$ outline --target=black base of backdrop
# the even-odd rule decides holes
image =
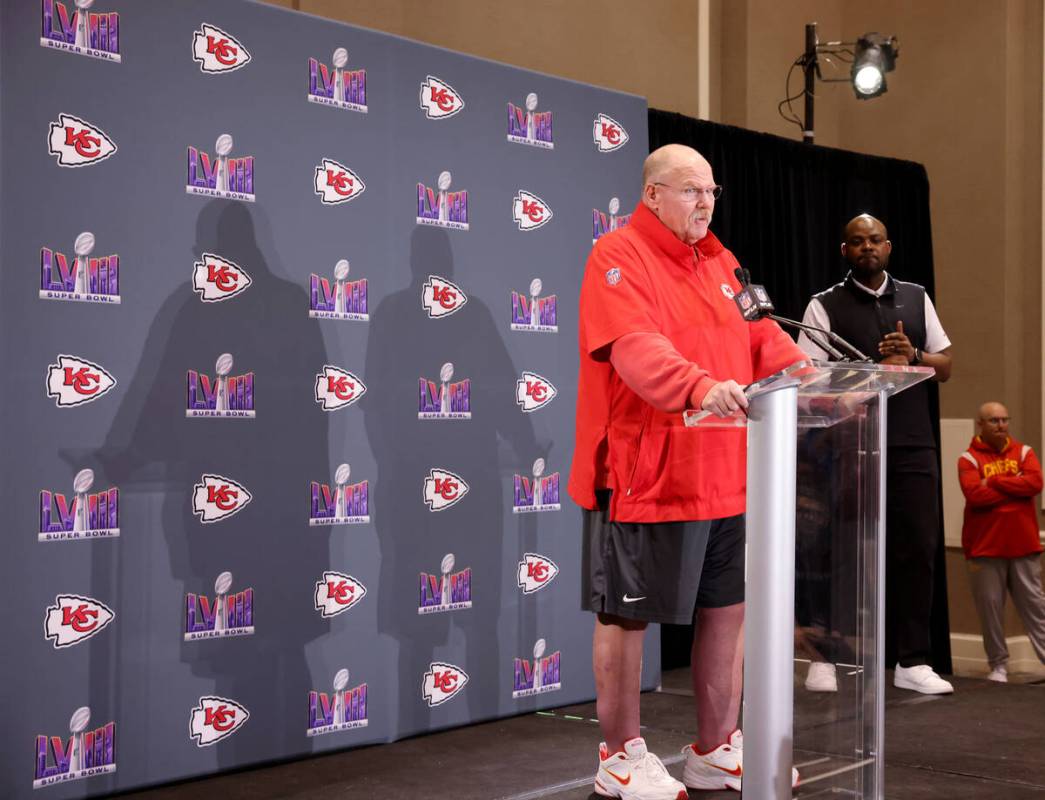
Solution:
[[[713,231],[752,274],[753,280],[766,286],[780,315],[800,319],[811,296],[841,280],[848,271],[839,249],[845,224],[858,213],[870,213],[886,224],[893,247],[889,271],[900,279],[921,284],[935,298],[928,175],[922,164],[817,146],[731,126],[693,119],[680,114],[649,109],[649,150],[679,142],[695,148],[711,162],[716,181],[725,188],[714,211]],[[933,666],[939,673],[951,673],[945,554],[941,529],[936,557],[931,625]],[[692,627],[665,625],[662,631],[662,662],[664,670],[689,664]],[[939,443],[938,385],[930,386],[931,411],[936,438]],[[886,666],[896,663],[894,638],[887,629]],[[946,307],[940,311],[945,328],[948,316]],[[937,497],[942,522],[942,490]]]

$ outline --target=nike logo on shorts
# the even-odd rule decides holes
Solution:
[[[640,601],[646,599],[646,596],[634,597],[629,597],[626,592],[622,599],[624,603],[632,603]]]

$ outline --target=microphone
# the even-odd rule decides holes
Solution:
[[[872,360],[840,336],[832,331],[793,320],[773,313],[775,309],[764,287],[750,282],[750,271],[739,267],[734,270],[734,275],[743,288],[735,295],[734,300],[743,318],[750,323],[767,317],[783,325],[806,332],[810,339],[837,361],[853,360],[870,363]],[[844,349],[849,355],[832,346],[831,342]]]

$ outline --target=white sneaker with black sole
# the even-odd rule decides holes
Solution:
[[[594,782],[595,792],[601,796],[619,798],[623,800],[689,800],[685,785],[672,777],[656,755],[648,751],[644,739],[637,737],[624,743],[624,750],[610,755],[604,742],[599,746],[599,766]]]
[[[895,668],[894,679],[894,687],[911,690],[926,694],[949,694],[954,692],[952,684],[942,678],[928,665],[917,665],[910,667],[903,667],[898,663]]]

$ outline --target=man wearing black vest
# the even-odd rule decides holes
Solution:
[[[887,464],[886,621],[898,655],[893,685],[928,694],[953,693],[953,686],[936,674],[930,665],[930,617],[933,589],[933,567],[941,529],[937,503],[939,477],[935,436],[931,422],[927,384],[921,383],[888,400]],[[924,287],[896,280],[886,272],[891,248],[884,224],[865,213],[848,222],[840,250],[851,268],[844,281],[814,296],[805,310],[804,323],[833,331],[881,364],[933,366],[936,380],[944,383],[951,375],[950,343]],[[812,357],[828,360],[828,355],[803,333],[797,344]]]

